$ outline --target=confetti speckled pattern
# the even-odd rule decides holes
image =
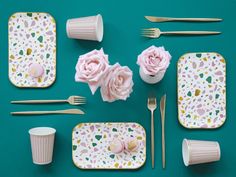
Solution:
[[[145,163],[146,159],[146,133],[143,127],[136,123],[82,123],[73,128],[72,139],[72,151],[73,161],[75,165],[79,168],[84,169],[136,169],[141,167]],[[140,145],[136,152],[131,152],[125,151],[118,154],[112,153],[109,149],[110,142],[115,138],[120,138],[123,142],[127,137],[133,137],[137,139]]]
[[[226,65],[225,60],[220,54],[214,53],[188,53],[181,57],[178,62],[178,108],[179,120],[182,125],[187,128],[194,128],[213,129],[222,126],[226,119]]]
[[[56,74],[56,25],[55,21],[53,17],[47,13],[32,13],[20,12],[12,15],[9,19],[8,27],[9,33],[9,79],[15,86],[20,87],[47,87],[51,85],[55,80]],[[44,73],[41,77],[37,78],[32,78],[29,74],[29,66],[34,63],[38,63],[44,68]]]

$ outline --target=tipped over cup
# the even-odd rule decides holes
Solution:
[[[182,153],[183,159],[185,166],[186,166],[197,164],[213,162],[221,160],[220,159],[221,154],[220,147],[219,143],[215,141],[208,141],[190,140],[184,139],[182,143]]]
[[[104,33],[103,26],[103,20],[101,15],[99,14],[95,16],[92,16],[77,18],[67,20],[66,28],[67,32],[67,35],[69,38],[87,40],[91,40],[101,42],[103,38],[103,31]]]
[[[44,165],[48,164],[52,162],[53,152],[54,142],[56,130],[54,128],[46,127],[37,127],[29,130],[31,145],[32,155],[33,163],[39,165]]]

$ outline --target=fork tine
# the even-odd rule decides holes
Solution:
[[[84,98],[86,97],[80,96],[72,96],[75,98]]]
[[[74,102],[86,102],[86,100],[74,100]]]
[[[74,100],[86,100],[86,98],[74,98]]]
[[[153,35],[141,35],[144,37],[151,38],[155,38],[155,36]]]

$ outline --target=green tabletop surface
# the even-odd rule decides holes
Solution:
[[[14,177],[18,176],[25,177],[67,177],[84,176],[91,177],[114,176],[112,177],[127,176],[168,176],[183,177],[187,176],[198,177],[231,177],[235,176],[236,154],[235,150],[236,144],[236,116],[235,112],[236,98],[236,82],[235,78],[236,72],[236,52],[235,48],[236,36],[236,27],[235,23],[236,15],[236,0],[162,0],[121,0],[117,1],[107,0],[8,0],[2,0],[0,4],[0,111],[0,177]],[[190,130],[183,127],[178,123],[177,108],[177,83],[176,66],[179,56],[189,52],[217,52],[225,57],[227,65],[227,120],[221,128],[214,130]],[[56,82],[50,87],[46,89],[23,89],[17,88],[8,80],[8,19],[14,12],[48,12],[54,17],[57,23],[57,75]],[[144,126],[147,132],[147,160],[143,167],[137,170],[81,170],[75,167],[72,161],[72,128],[82,122],[114,122],[137,122]],[[87,84],[74,82],[75,66],[79,55],[102,47],[108,56],[111,64],[118,62],[131,68],[134,82],[133,92],[127,101],[118,101],[111,103],[103,102],[99,91],[92,95]],[[151,45],[164,46],[172,55],[171,63],[163,80],[155,85],[147,85],[140,79],[138,66],[136,62],[138,54]],[[70,95],[82,95],[87,97],[88,102],[82,109],[87,113],[83,115],[25,116],[15,117],[10,115],[10,111],[33,110],[51,110],[72,108],[67,104],[41,105],[11,105],[10,100],[31,99],[48,99],[65,98]],[[221,161],[214,163],[185,167],[182,158],[181,144],[184,138],[193,139],[218,141],[221,146]],[[53,163],[46,166],[39,166],[32,163],[31,150],[28,129],[39,126],[48,126],[53,127],[57,130],[55,143]],[[103,16],[104,24],[104,38],[102,43],[69,39],[66,34],[66,21],[71,18],[94,15],[99,13]],[[166,169],[162,170],[161,159],[161,124],[159,106],[155,113],[155,169],[151,169],[150,138],[150,113],[147,108],[147,97],[151,91],[155,93],[159,103],[161,96],[166,93],[167,97],[166,120]],[[190,37],[163,37],[152,40],[146,39],[140,36],[140,30],[146,27],[158,27],[163,30],[212,30],[221,31],[222,35]],[[209,23],[190,23],[173,22],[156,24],[147,21],[143,15],[169,16],[176,17],[214,17],[223,18],[223,22]]]

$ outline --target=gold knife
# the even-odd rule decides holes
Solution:
[[[160,103],[161,120],[162,130],[162,167],[165,168],[165,115],[166,99],[166,94],[163,96],[162,97]]]
[[[219,18],[179,18],[165,17],[161,17],[149,16],[145,16],[146,19],[152,22],[168,22],[175,21],[196,22],[218,22],[223,20]]]
[[[85,114],[82,110],[78,109],[68,109],[66,110],[47,111],[29,111],[15,112],[11,112],[12,115],[38,115],[53,114]]]

